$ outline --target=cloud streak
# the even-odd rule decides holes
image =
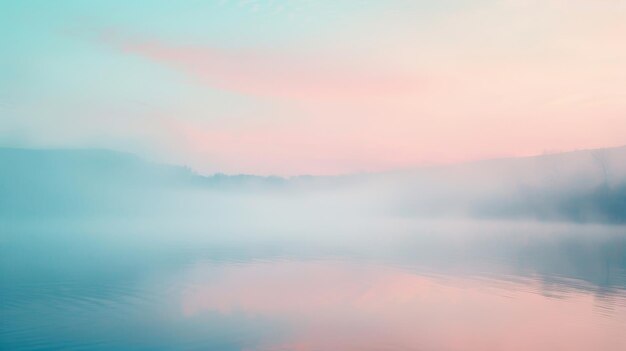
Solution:
[[[421,85],[420,80],[413,76],[386,68],[356,67],[365,60],[358,58],[358,63],[295,55],[264,49],[249,49],[241,50],[204,46],[186,46],[152,39],[150,40],[127,37],[115,34],[106,34],[101,36],[102,41],[119,51],[141,57],[170,67],[212,88],[254,96],[287,98],[312,100],[323,99],[356,99],[374,97],[406,96],[418,92]]]

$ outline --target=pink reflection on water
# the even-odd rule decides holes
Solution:
[[[537,283],[488,282],[484,280],[419,276],[399,269],[375,265],[344,262],[296,262],[282,261],[239,265],[198,267],[191,275],[196,282],[188,285],[182,296],[182,313],[188,317],[212,310],[224,314],[238,313],[275,319],[290,323],[290,336],[270,344],[254,346],[254,350],[459,350],[626,350],[626,309],[623,304],[617,304],[611,316],[601,315],[595,295],[578,291],[568,292],[559,299],[547,297],[536,292]]]

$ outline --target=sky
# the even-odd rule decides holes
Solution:
[[[626,144],[626,0],[230,0],[42,1],[0,1],[0,146],[51,148],[104,148],[135,153],[157,161],[188,165],[200,173],[312,175],[383,171],[498,157],[511,157]]]

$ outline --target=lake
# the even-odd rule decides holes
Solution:
[[[215,218],[206,220],[216,224],[201,226],[179,222],[165,224],[139,218],[114,221],[107,219],[55,220],[3,222],[0,250],[0,345],[2,350],[483,350],[626,350],[626,229],[617,225],[546,223],[524,221],[428,220],[400,218],[380,220],[348,220],[341,224],[318,221],[290,221],[278,217],[265,222]]]

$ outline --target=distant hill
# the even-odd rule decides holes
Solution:
[[[345,208],[364,209],[385,214],[413,217],[465,216],[481,218],[528,218],[565,221],[626,223],[626,147],[616,148],[580,151],[532,157],[491,160],[446,166],[421,168],[409,171],[330,177],[296,177],[288,179],[247,175],[227,175],[201,176],[184,167],[154,164],[130,154],[101,150],[39,150],[0,148],[0,218],[93,215],[108,214],[130,216],[138,213],[171,214],[173,208],[180,212],[192,211],[202,214],[208,201],[219,209],[219,200],[236,209],[237,203],[228,199],[261,193],[265,196],[284,199],[286,194],[292,194],[280,204],[294,209],[310,200],[307,194],[318,196],[317,208],[308,211],[329,211],[328,205],[343,203]],[[256,207],[279,206],[259,202]]]
[[[277,180],[263,177],[218,175],[210,177],[199,176],[186,167],[163,165],[148,162],[131,154],[104,150],[45,150],[0,148],[0,217],[30,215],[39,216],[113,213],[124,213],[147,210],[170,200],[172,193],[194,189],[222,189],[251,188],[257,183],[262,184],[268,183],[275,184]]]
[[[408,214],[434,215],[438,213],[457,212],[479,217],[534,218],[538,219],[611,222],[626,223],[626,145],[622,147],[579,151],[520,158],[499,159],[381,174],[374,174],[360,179],[369,187],[380,187],[397,209]]]

